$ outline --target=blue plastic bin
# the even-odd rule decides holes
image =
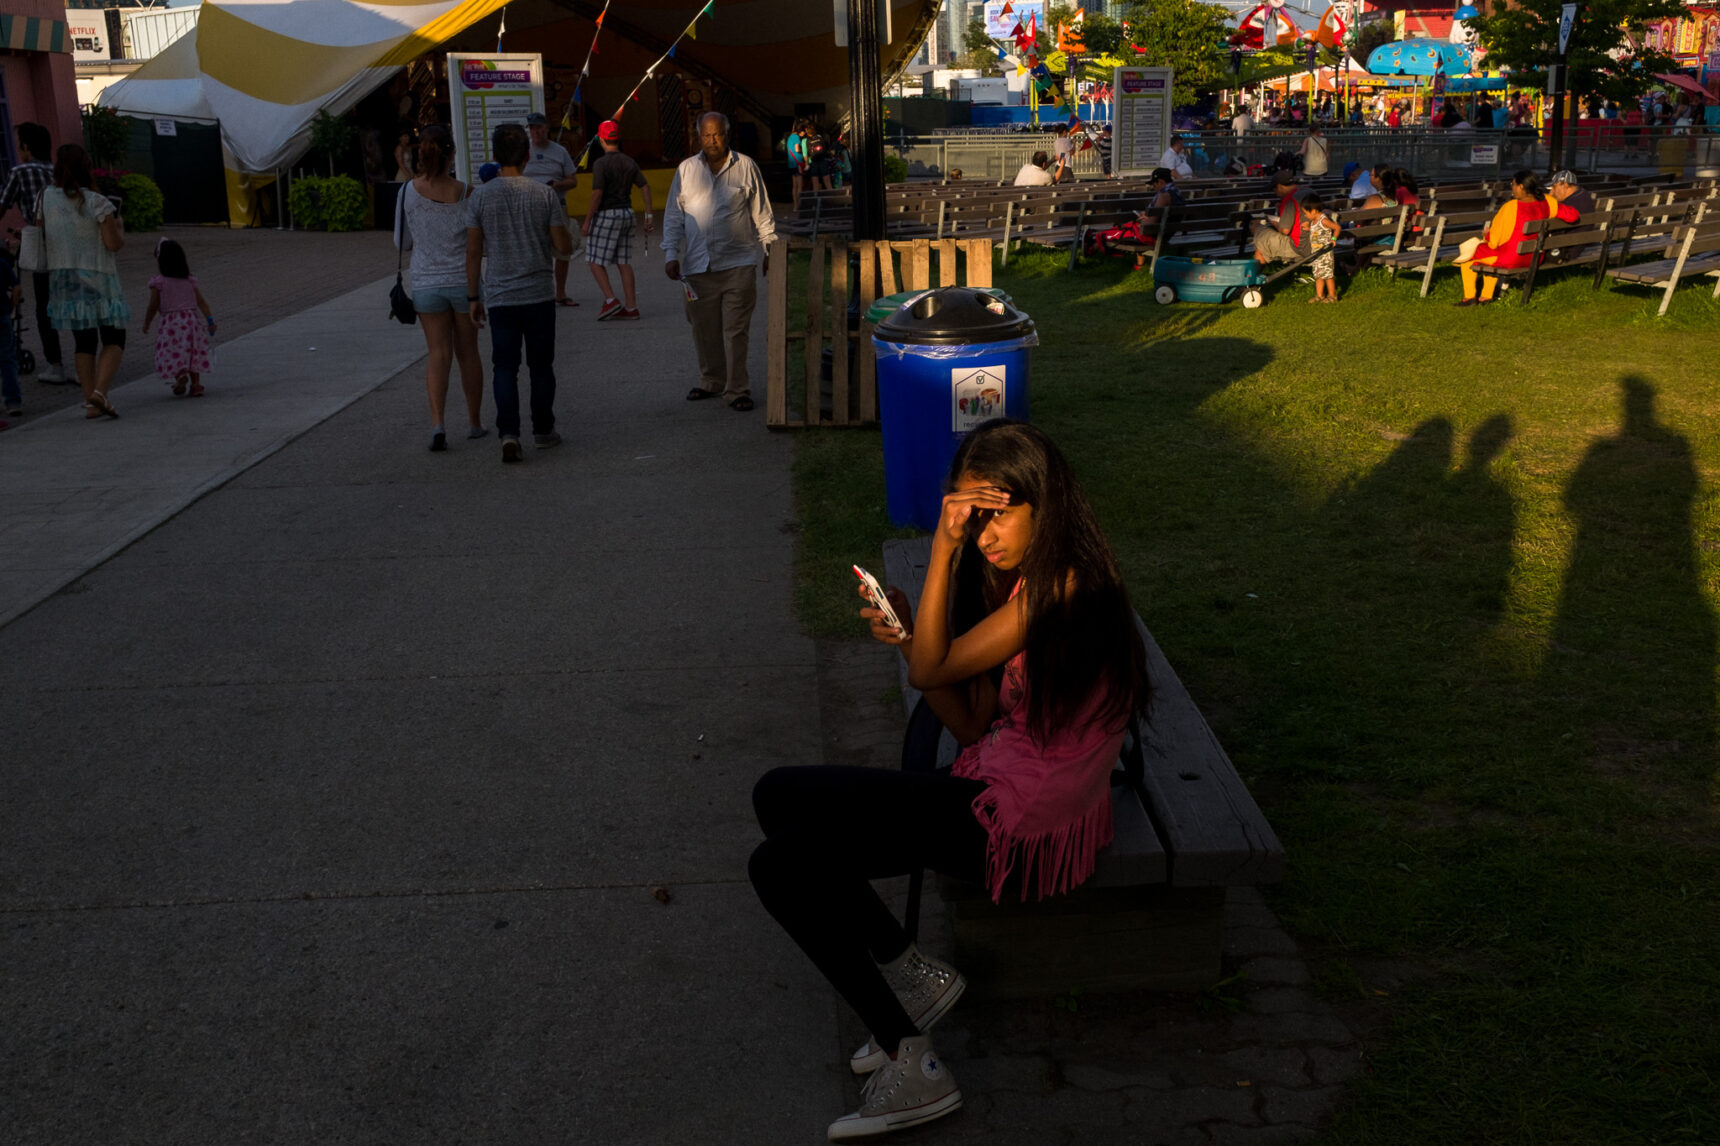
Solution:
[[[1025,420],[1029,418],[1029,348],[1039,342],[1032,320],[997,293],[974,288],[950,287],[926,292],[895,311],[874,330],[888,513],[893,523],[931,530],[937,525],[949,465],[965,433],[989,419],[1004,416]]]

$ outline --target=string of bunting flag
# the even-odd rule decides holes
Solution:
[[[619,122],[622,118],[629,102],[635,101],[638,93],[646,81],[653,78],[657,68],[667,60],[674,58],[678,46],[682,40],[688,38],[697,39],[695,27],[698,20],[711,12],[715,0],[708,0],[705,4],[693,17],[664,54],[651,65],[621,104],[611,118]]]
[[[592,59],[597,53],[597,45],[605,17],[610,6],[611,0],[605,0],[604,6],[595,20],[593,37],[571,97],[566,106],[560,121],[561,130],[566,131],[572,128],[572,111],[575,105],[580,103],[583,83],[589,78],[589,71]]]

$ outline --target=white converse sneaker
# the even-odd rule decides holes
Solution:
[[[953,1076],[924,1035],[901,1040],[896,1058],[887,1058],[864,1084],[860,1109],[833,1122],[826,1131],[830,1140],[839,1141],[885,1133],[930,1121],[959,1109],[963,1102]]]
[[[917,1030],[925,1034],[955,1004],[965,990],[965,979],[952,966],[920,953],[911,943],[904,953],[892,963],[880,965],[884,976]],[[888,1056],[870,1039],[851,1056],[850,1065],[855,1074],[868,1074],[882,1066]]]

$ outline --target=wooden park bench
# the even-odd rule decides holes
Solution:
[[[1619,282],[1665,289],[1657,314],[1664,315],[1680,281],[1707,275],[1720,276],[1720,211],[1709,220],[1680,225],[1672,235],[1677,253],[1668,258],[1611,268],[1607,273]],[[1715,298],[1720,299],[1720,282],[1716,283]]]
[[[1274,883],[1284,876],[1282,845],[1154,639],[1137,617],[1155,693],[1149,720],[1137,740],[1126,741],[1120,774],[1112,775],[1114,841],[1099,854],[1094,876],[1071,894],[1025,904],[1010,896],[995,905],[983,888],[946,880],[939,890],[952,915],[956,961],[977,993],[999,998],[1055,995],[1076,986],[1089,990],[1200,990],[1220,980],[1226,888]],[[930,538],[886,542],[884,554],[886,581],[918,601],[930,552]],[[907,682],[904,662],[900,681],[911,721],[904,754],[925,753],[941,736],[940,766],[954,760],[955,745]],[[918,918],[917,880],[909,896],[908,927],[913,930]]]
[[[1529,222],[1524,228],[1525,238],[1517,244],[1516,254],[1532,256],[1527,266],[1514,268],[1488,267],[1482,272],[1505,283],[1521,284],[1521,304],[1528,305],[1538,276],[1542,271],[1593,264],[1596,268],[1592,286],[1597,289],[1603,281],[1614,240],[1628,241],[1636,220],[1636,210],[1592,212],[1574,224],[1566,224],[1555,217]],[[1549,262],[1546,257],[1556,247],[1562,256]]]
[[[1436,267],[1457,257],[1463,238],[1483,236],[1496,211],[1491,208],[1461,212],[1430,214],[1423,223],[1423,230],[1415,239],[1414,245],[1405,245],[1393,251],[1376,256],[1375,261],[1388,268],[1394,277],[1398,270],[1422,270],[1421,297],[1427,297]]]

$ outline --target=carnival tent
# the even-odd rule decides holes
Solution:
[[[289,5],[266,0],[204,0],[196,28],[125,79],[102,91],[97,103],[129,116],[220,122],[228,170],[241,174],[267,174],[295,160],[307,148],[310,124],[319,110],[339,115],[413,59],[505,5],[506,0],[449,0],[427,3],[344,0],[297,0]]]
[[[847,50],[835,44],[831,8],[795,0],[736,0],[717,6],[702,0],[631,0],[606,12],[602,0],[341,0],[204,0],[197,29],[99,95],[98,103],[128,116],[220,122],[228,168],[239,175],[266,175],[293,163],[307,148],[310,124],[318,111],[342,114],[409,62],[434,49],[524,51],[544,53],[547,74],[563,75],[586,57],[590,74],[570,74],[559,97],[550,97],[552,115],[575,96],[607,115],[627,109],[629,131],[658,130],[655,101],[635,107],[632,95],[649,101],[656,80],[685,75],[730,91],[735,104],[762,120],[795,114],[804,106],[821,107],[824,119],[838,119],[847,105]],[[924,41],[938,0],[888,0],[894,35],[880,56],[886,79],[901,70]],[[601,23],[601,52],[586,56]],[[506,7],[505,34],[495,14]],[[692,21],[698,30],[678,41]],[[655,77],[646,71],[658,59]]]
[[[1442,74],[1449,76],[1468,74],[1472,66],[1471,51],[1462,45],[1431,39],[1418,39],[1383,44],[1370,53],[1367,63],[1367,71],[1379,75],[1395,74],[1427,76]]]

